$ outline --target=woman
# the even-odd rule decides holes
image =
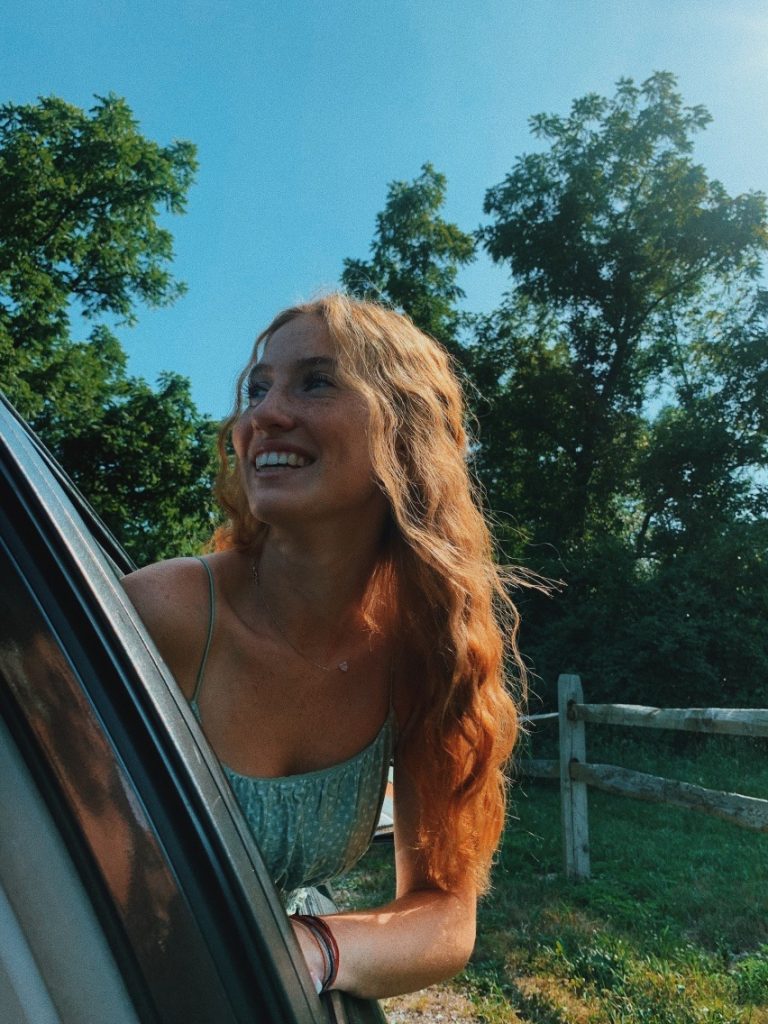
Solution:
[[[461,391],[445,351],[404,317],[382,307],[335,294],[281,313],[259,338],[238,384],[235,409],[221,430],[218,495],[229,521],[215,536],[215,552],[204,559],[181,558],[147,567],[126,578],[125,584],[221,762],[290,910],[292,891],[342,873],[364,853],[378,818],[390,755],[394,750],[396,897],[387,906],[311,919],[295,917],[292,924],[316,985],[376,998],[413,990],[452,975],[465,965],[474,944],[475,910],[504,821],[504,764],[515,741],[517,717],[503,680],[505,649],[522,672],[514,641],[516,614],[492,556],[488,531],[475,501],[466,468],[467,445]],[[232,466],[227,457],[229,439],[236,455]]]

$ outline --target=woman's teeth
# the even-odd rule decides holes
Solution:
[[[308,465],[310,460],[294,452],[280,452],[272,451],[258,455],[255,461],[255,466],[257,470],[267,467],[276,466],[288,466],[296,468],[300,468]]]

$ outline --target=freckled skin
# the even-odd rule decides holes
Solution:
[[[277,525],[300,516],[318,520],[350,513],[356,516],[381,515],[387,505],[374,479],[367,440],[368,410],[361,395],[341,385],[334,368],[335,353],[325,328],[316,319],[301,315],[276,331],[270,338],[258,369],[250,376],[249,403],[233,429],[233,441],[252,513],[262,521]],[[253,461],[260,446],[287,445],[313,461],[302,469],[269,468],[256,470]]]

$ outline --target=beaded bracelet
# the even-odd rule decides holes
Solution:
[[[294,914],[290,917],[304,925],[310,932],[317,942],[322,954],[324,962],[324,973],[321,985],[321,993],[331,988],[337,977],[339,965],[339,949],[335,938],[326,921],[316,915]]]

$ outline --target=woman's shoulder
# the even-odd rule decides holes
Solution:
[[[183,690],[187,691],[190,677],[194,677],[195,659],[205,642],[210,614],[209,577],[204,564],[197,557],[182,557],[151,564],[127,575],[120,581],[166,662]]]
[[[121,582],[126,592],[141,613],[154,613],[173,614],[175,610],[181,612],[184,605],[199,597],[200,589],[206,578],[205,568],[197,557],[179,557],[151,564],[134,571],[122,578]]]

